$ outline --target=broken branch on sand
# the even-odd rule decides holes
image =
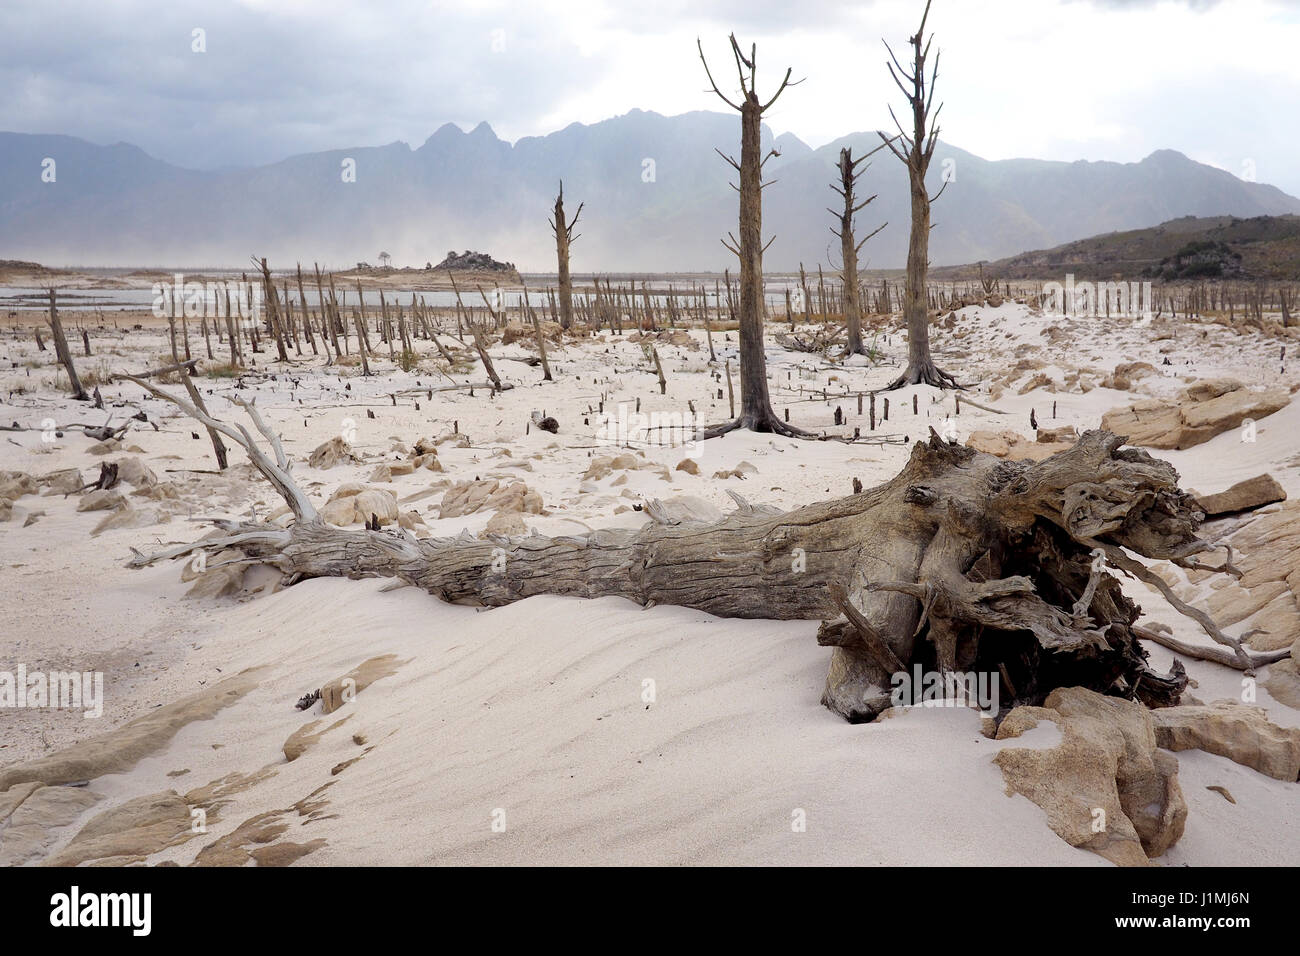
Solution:
[[[1219,647],[1203,647],[1190,644],[1150,628],[1134,625],[1133,632],[1143,640],[1149,640],[1186,657],[1213,662],[1238,670],[1245,671],[1275,663],[1293,655],[1290,647],[1279,650],[1248,652],[1245,663],[1235,652]]]

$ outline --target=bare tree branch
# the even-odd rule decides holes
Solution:
[[[740,111],[741,107],[733,102],[720,91],[712,76],[702,50],[702,43],[697,36],[697,46],[701,60],[705,69],[713,92],[721,99],[735,110]]]

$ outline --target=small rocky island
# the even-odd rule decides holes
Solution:
[[[438,266],[426,267],[434,270],[484,272],[495,272],[517,276],[517,271],[513,263],[496,261],[490,254],[467,250],[459,255],[452,249]]]
[[[351,281],[358,281],[363,285],[391,284],[393,277],[401,277],[403,288],[416,289],[450,289],[453,273],[457,283],[470,290],[477,284],[504,285],[518,285],[521,280],[514,263],[498,261],[488,253],[467,250],[461,253],[451,250],[437,266],[430,261],[422,268],[382,266],[377,267],[367,262],[358,262],[355,270],[341,274]]]

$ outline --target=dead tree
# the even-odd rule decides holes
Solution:
[[[1229,553],[1221,566],[1203,565],[1193,557],[1212,548],[1195,534],[1203,516],[1171,466],[1105,431],[1089,431],[1072,447],[1040,462],[1008,461],[938,438],[915,442],[909,460],[896,477],[870,490],[788,511],[752,506],[733,493],[738,509],[716,523],[675,518],[655,500],[644,509],[650,522],[638,529],[603,529],[584,535],[417,539],[403,530],[348,530],[327,525],[293,479],[281,442],[251,404],[235,396],[271,449],[268,455],[241,425],[238,430],[138,377],[134,382],[239,444],[293,512],[292,525],[216,519],[221,534],[132,558],[132,568],[205,551],[238,550],[226,563],[277,567],[291,584],[312,576],[394,577],[446,601],[496,607],[539,594],[626,597],[646,607],[660,603],[691,607],[724,617],[823,620],[817,640],[833,649],[822,703],[851,721],[870,720],[891,705],[891,675],[915,666],[942,673],[978,671],[1002,675],[1002,709],[1037,703],[1058,686],[1081,686],[1159,706],[1176,704],[1188,681],[1179,661],[1166,675],[1149,668],[1136,626],[1141,613],[1106,566],[1148,582],[1232,653],[1248,675],[1257,664],[1205,614],[1184,604],[1166,583],[1132,555],[1239,576]]]
[[[224,289],[225,313],[225,319],[230,351],[230,368],[237,368],[242,366],[242,351],[241,336],[234,319],[229,282]]]
[[[895,389],[911,384],[926,384],[942,388],[961,388],[952,376],[935,365],[930,352],[928,306],[926,291],[931,205],[946,189],[947,179],[933,198],[929,195],[925,180],[938,139],[937,119],[943,103],[932,109],[939,54],[937,50],[928,84],[925,76],[926,62],[933,36],[922,45],[925,24],[931,3],[927,0],[920,27],[909,41],[913,48],[912,72],[908,73],[885,42],[892,63],[887,64],[891,76],[909,102],[912,112],[912,133],[905,132],[890,106],[890,113],[900,133],[892,141],[880,132],[884,144],[907,166],[911,201],[911,222],[904,301],[904,316],[908,331],[908,363],[906,369],[888,388]]]
[[[473,342],[487,375],[497,391],[503,391],[514,387],[510,384],[502,382],[493,364],[487,349],[485,338],[476,322],[467,313],[466,320],[472,334]],[[494,321],[500,325],[498,315],[480,286],[477,289]]]
[[[278,298],[267,263],[266,258],[252,257],[253,264],[260,269],[263,281],[265,302],[267,306],[272,333],[276,341],[278,361],[285,363],[289,361],[286,349],[284,330],[279,314],[278,303]],[[189,358],[188,336],[186,332],[186,357]]]
[[[558,279],[560,302],[560,326],[565,331],[571,330],[573,320],[572,285],[570,275],[570,245],[581,236],[573,234],[573,230],[578,222],[583,206],[581,202],[571,222],[566,222],[563,200],[563,184],[561,179],[559,191],[550,224],[555,236],[558,265]]]
[[[741,161],[718,152],[739,173],[739,240],[732,234],[721,242],[740,259],[739,302],[739,348],[741,384],[741,413],[734,421],[704,429],[704,438],[712,438],[738,428],[796,437],[813,437],[808,433],[783,422],[772,408],[769,395],[764,347],[762,257],[765,247],[761,239],[762,176],[762,168],[769,159],[779,154],[774,149],[765,157],[761,155],[761,125],[763,113],[772,106],[791,82],[792,70],[788,69],[776,93],[765,103],[761,103],[756,92],[756,46],[752,44],[749,58],[743,55],[733,33],[729,38],[739,78],[743,102],[737,104],[721,92],[712,76],[698,39],[699,54],[713,91],[722,101],[742,115]]]
[[[353,310],[353,323],[357,330],[359,341],[359,350],[362,362],[362,371],[363,377],[369,377],[372,373],[369,364],[369,351],[364,333],[364,322],[357,310]]]
[[[543,381],[553,381],[546,350],[545,339],[541,323],[529,300],[528,288],[521,278],[523,309],[529,317],[535,333],[541,366],[543,370]]]
[[[55,289],[51,287],[48,291],[49,299],[49,308],[48,321],[50,325],[57,358],[64,368],[69,378],[69,384],[74,400],[81,401],[89,400],[76,371],[72,355],[65,336],[61,320],[58,314]],[[39,345],[39,333],[37,339]]]
[[[340,356],[345,353],[338,340],[336,328],[329,311],[323,292],[321,271],[318,264],[314,263],[316,286],[318,294],[319,313],[323,329],[327,330],[329,341],[333,344],[335,356]],[[329,357],[328,365],[333,362],[333,357]],[[327,336],[323,331],[322,338]]]
[[[841,269],[848,340],[843,355],[870,355],[862,340],[861,323],[861,309],[858,281],[858,252],[868,240],[885,228],[885,223],[855,243],[854,216],[875,199],[875,194],[855,204],[855,189],[858,177],[864,172],[857,167],[878,150],[884,148],[883,144],[855,161],[849,146],[841,149],[838,167],[840,184],[832,183],[830,187],[843,198],[843,208],[840,212],[827,208],[832,215],[838,217],[840,228],[831,230],[841,241]]]
[[[176,346],[175,318],[169,315],[167,319],[169,326],[171,351],[176,370],[193,406],[206,415],[207,410],[201,394],[192,379],[195,361],[187,356],[186,361],[182,363]],[[219,471],[224,471],[228,465],[228,450],[222,441],[218,430],[209,425],[206,429],[213,448]]]
[[[313,354],[318,355],[315,339],[312,328],[311,315],[304,292],[303,286],[301,264],[296,263],[296,276],[300,307],[303,317],[304,330]],[[327,344],[323,339],[322,343],[326,348],[327,360],[331,360]]]

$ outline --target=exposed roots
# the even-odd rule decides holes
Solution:
[[[707,427],[701,432],[704,440],[718,437],[734,430],[748,430],[757,432],[770,433],[796,439],[818,439],[817,435],[789,424],[781,420],[772,409],[768,408],[764,414],[758,415],[743,414],[732,421]]]
[[[1142,639],[1151,641],[1190,658],[1214,662],[1235,669],[1245,671],[1278,662],[1292,656],[1291,648],[1268,651],[1253,652],[1248,654],[1245,662],[1233,651],[1218,647],[1200,647],[1192,645],[1152,629],[1134,626],[1133,630]]]
[[[851,345],[846,345],[837,358],[841,361],[855,355],[860,355],[869,359],[873,365],[877,364],[880,357],[880,352],[864,344],[860,343],[855,347]]]
[[[1189,605],[1176,595],[1166,582],[1139,562],[1112,546],[1103,546],[1108,561],[1115,567],[1132,575],[1147,584],[1156,588],[1175,609],[1196,621],[1213,640],[1232,649],[1246,674],[1251,676],[1255,673],[1252,660],[1236,639],[1224,634],[1208,614]]]
[[[966,386],[957,382],[955,378],[935,365],[931,359],[910,363],[903,373],[883,390],[896,390],[909,385],[924,384],[943,389],[965,390]]]

